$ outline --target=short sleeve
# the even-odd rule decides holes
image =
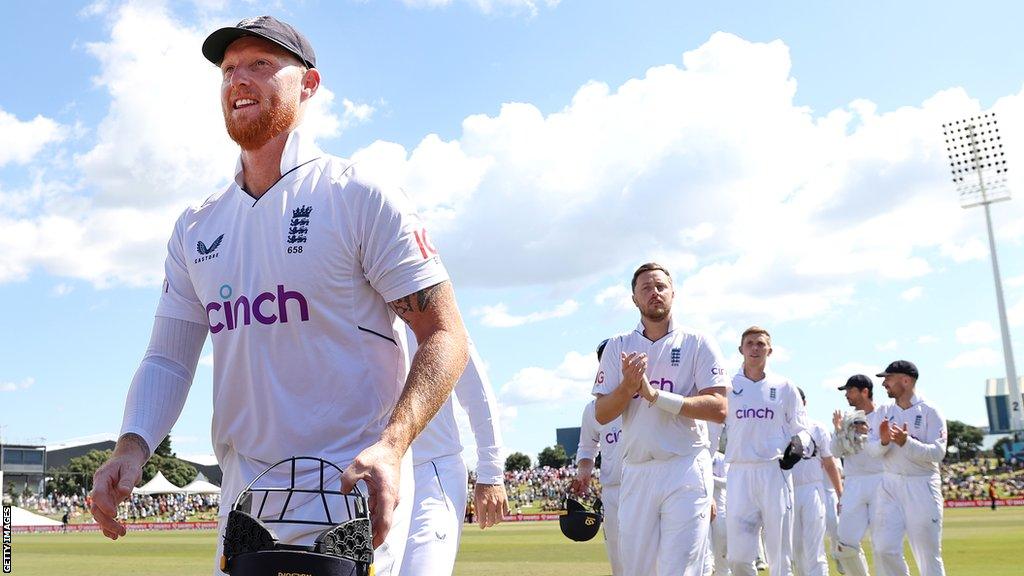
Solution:
[[[619,385],[622,377],[620,356],[622,345],[622,337],[617,337],[609,340],[603,353],[598,372],[596,376],[592,390],[592,394],[597,395],[603,395],[608,394],[615,390]]]
[[[819,456],[823,458],[828,458],[834,456],[831,446],[831,434],[824,426],[816,426],[819,437],[816,441],[818,444],[819,452]]]
[[[716,342],[709,337],[703,335],[699,338],[694,378],[696,390],[701,391],[716,387],[731,388],[731,380],[727,373],[723,356]]]
[[[204,325],[209,324],[205,310],[196,293],[187,268],[186,251],[184,244],[184,231],[186,218],[189,212],[185,212],[177,221],[167,246],[167,256],[165,262],[165,277],[162,288],[162,292],[155,316],[183,320]]]
[[[369,283],[388,303],[420,290],[448,280],[449,276],[424,226],[414,211],[412,203],[401,190],[384,190],[373,187],[357,180],[350,180],[345,185],[356,189],[347,191],[353,196],[362,199],[358,208],[356,231],[362,268]]]

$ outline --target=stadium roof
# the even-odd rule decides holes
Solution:
[[[46,446],[47,451],[51,451],[77,447],[109,441],[116,442],[119,435],[112,433],[100,433],[71,439],[48,444]]]

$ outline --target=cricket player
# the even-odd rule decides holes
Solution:
[[[451,397],[413,443],[413,472],[415,488],[410,529],[401,571],[402,576],[438,576],[452,573],[458,550],[468,497],[467,491],[468,473],[462,454],[463,448],[455,418],[453,402]],[[502,445],[497,401],[474,344],[469,341],[469,363],[455,386],[454,395],[467,413],[476,443],[477,451],[476,482],[474,489],[475,510],[481,529],[496,525],[509,510],[503,476]],[[415,336],[407,328],[406,333],[411,353],[416,350]]]
[[[726,449],[726,461],[730,466],[728,473],[727,555],[732,573],[737,576],[752,576],[756,573],[754,563],[757,558],[760,533],[764,528],[765,553],[772,576],[792,575],[794,486],[791,473],[781,468],[780,461],[793,455],[792,445],[809,445],[807,418],[797,388],[784,377],[767,370],[767,362],[772,352],[771,336],[764,328],[752,326],[743,332],[739,349],[743,357],[743,369],[733,377],[726,423],[729,439]]]
[[[875,500],[882,480],[883,462],[881,458],[873,457],[864,449],[870,429],[877,430],[880,424],[880,415],[873,401],[873,381],[866,375],[858,374],[850,377],[839,390],[844,392],[848,403],[856,411],[845,416],[837,411],[833,417],[834,430],[832,448],[833,454],[842,459],[845,473],[843,497],[840,502],[839,521],[834,549],[838,562],[847,576],[868,576],[868,566],[861,542],[870,526],[873,544],[876,530],[872,518],[876,507]]]
[[[632,298],[642,317],[635,331],[609,339],[593,389],[597,422],[607,425],[621,414],[623,464],[619,508],[619,547],[624,575],[696,576],[702,573],[706,553],[713,487],[706,420],[722,422],[727,406],[728,383],[721,352],[708,336],[677,326],[671,313],[674,296],[673,281],[664,266],[649,262],[636,269],[632,281]]]
[[[306,108],[319,91],[320,77],[313,47],[300,31],[270,16],[259,16],[211,33],[201,50],[222,75],[220,101],[228,133],[242,150],[228,186],[179,216],[168,244],[165,277],[149,347],[129,388],[119,439],[111,458],[95,472],[91,511],[106,536],[114,540],[127,534],[115,511],[141,477],[142,468],[183,408],[205,338],[211,334],[214,360],[212,441],[223,475],[220,520],[221,535],[237,493],[270,465],[293,456],[316,456],[337,464],[345,474],[321,478],[318,466],[295,469],[295,487],[318,486],[320,480],[349,492],[359,480],[366,484],[373,532],[375,574],[397,574],[405,547],[413,495],[411,443],[447,399],[467,363],[467,338],[447,273],[408,199],[398,190],[377,186],[344,160],[322,152],[301,125]],[[263,512],[308,521],[315,510],[323,520],[323,505],[311,494],[273,501]],[[323,526],[274,524],[280,544],[310,545]],[[402,320],[411,327],[420,345],[408,374],[400,339]],[[263,486],[288,486],[292,471],[275,468],[261,480]],[[337,509],[337,522],[349,519]]]
[[[838,540],[838,517],[839,499],[832,481],[827,472],[822,468],[821,481],[823,492],[823,499],[825,507],[826,533],[830,544],[825,548],[836,564],[840,574],[846,574],[835,552]],[[840,478],[843,478],[843,467],[842,462],[833,450],[833,461],[839,473]],[[832,434],[828,433],[831,448]],[[843,489],[846,490],[845,480],[843,480]]]
[[[875,524],[874,547],[875,563],[879,576],[908,576],[909,570],[903,552],[903,537],[907,537],[921,576],[944,576],[945,572],[941,552],[943,509],[939,466],[945,455],[947,442],[947,422],[937,408],[915,393],[919,374],[917,367],[911,361],[895,360],[876,376],[884,378],[882,385],[894,402],[879,407],[880,424],[869,438],[867,446],[871,455],[882,458],[884,470],[872,520]]]
[[[725,435],[719,431],[718,435],[722,440],[718,450],[712,454],[712,470],[714,486],[714,500],[716,508],[716,514],[711,523],[711,545],[712,569],[710,573],[716,576],[729,576],[731,573],[729,569],[727,557],[727,547],[726,520],[728,512],[727,507],[727,475],[729,466],[725,460],[725,455],[721,447],[726,444]],[[711,423],[710,428],[720,427]],[[708,574],[707,569],[704,574]]]
[[[603,523],[606,549],[614,576],[624,574],[619,551],[618,506],[621,481],[622,457],[620,446],[622,424],[620,416],[604,426],[598,423],[594,414],[594,400],[584,407],[581,425],[580,439],[576,454],[577,476],[572,483],[572,491],[581,497],[589,487],[598,452],[601,456],[601,499],[604,517]],[[608,340],[603,340],[596,350],[599,363]]]
[[[793,531],[795,559],[798,572],[803,576],[828,576],[829,571],[824,542],[826,527],[824,491],[821,482],[823,471],[828,477],[837,494],[842,495],[842,482],[831,451],[829,434],[822,424],[808,417],[808,431],[813,439],[815,448],[810,457],[800,460],[792,469],[794,488],[794,516]],[[802,404],[806,409],[806,396],[802,388],[798,388]]]

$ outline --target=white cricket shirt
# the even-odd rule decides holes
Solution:
[[[601,425],[596,419],[595,412],[595,401],[591,401],[585,406],[582,417],[579,443],[577,448],[576,459],[577,464],[582,459],[596,460],[598,453],[601,454],[600,478],[602,486],[615,486],[621,484],[621,476],[622,456],[620,448],[622,421],[621,415],[605,425]]]
[[[722,355],[716,343],[704,334],[677,326],[671,319],[668,333],[659,340],[652,342],[643,335],[644,326],[641,322],[633,332],[612,337],[607,343],[592,392],[596,395],[610,394],[622,380],[620,353],[640,352],[648,354],[647,375],[653,387],[684,396],[695,396],[704,390],[716,387],[730,387]],[[691,456],[709,447],[707,426],[704,421],[667,413],[637,395],[628,403],[622,415],[622,440],[623,462],[636,464],[654,460],[666,460],[676,456]]]
[[[947,441],[947,423],[941,413],[924,399],[915,394],[911,399],[911,406],[905,410],[901,408],[894,402],[877,408],[879,422],[883,419],[889,420],[891,426],[902,427],[906,424],[908,431],[908,437],[904,446],[900,447],[894,441],[885,446],[880,445],[878,426],[870,430],[866,451],[876,457],[882,456],[884,472],[908,476],[938,476],[940,463],[945,456]]]
[[[809,427],[808,431],[815,443],[815,451],[811,457],[800,460],[792,469],[794,486],[822,482],[823,473],[822,458],[831,458],[833,455],[831,450],[829,434],[823,425],[819,421],[808,420]]]
[[[477,448],[477,462],[476,469],[477,481],[484,484],[496,485],[504,482],[502,454],[502,442],[497,401],[475,345],[469,341],[469,363],[454,388],[454,395],[468,415]],[[461,454],[464,448],[461,442],[459,430],[456,420],[453,400],[451,396],[412,444],[414,466],[445,456]],[[418,348],[415,336],[407,327],[405,337],[409,344],[409,362]]]
[[[364,181],[351,163],[324,153],[297,129],[289,135],[281,161],[281,178],[257,201],[243,191],[240,159],[232,185],[207,199],[201,206],[187,209],[178,220],[169,243],[164,289],[156,315],[206,324],[210,326],[214,359],[212,440],[224,477],[222,514],[229,509],[238,489],[271,464],[290,456],[319,456],[343,466],[380,437],[405,382],[404,352],[398,344],[400,325],[386,304],[449,278],[409,201],[400,190],[384,190]],[[287,485],[287,475],[275,479]]]
[[[755,463],[781,459],[793,435],[807,428],[806,413],[796,387],[784,377],[766,370],[765,378],[756,382],[746,377],[741,368],[732,379],[732,389],[728,395],[729,404],[725,423],[728,434],[728,442],[726,448],[726,461],[730,463]]]

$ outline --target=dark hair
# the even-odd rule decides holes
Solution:
[[[633,274],[631,285],[631,290],[635,290],[638,276],[645,272],[654,271],[662,271],[671,281],[671,275],[666,268],[657,263],[650,262],[641,265]]]
[[[798,387],[797,388],[802,401],[806,403],[806,399],[805,394],[802,388]]]
[[[610,339],[604,339],[598,346],[596,350],[597,357],[600,363],[605,347]]]

